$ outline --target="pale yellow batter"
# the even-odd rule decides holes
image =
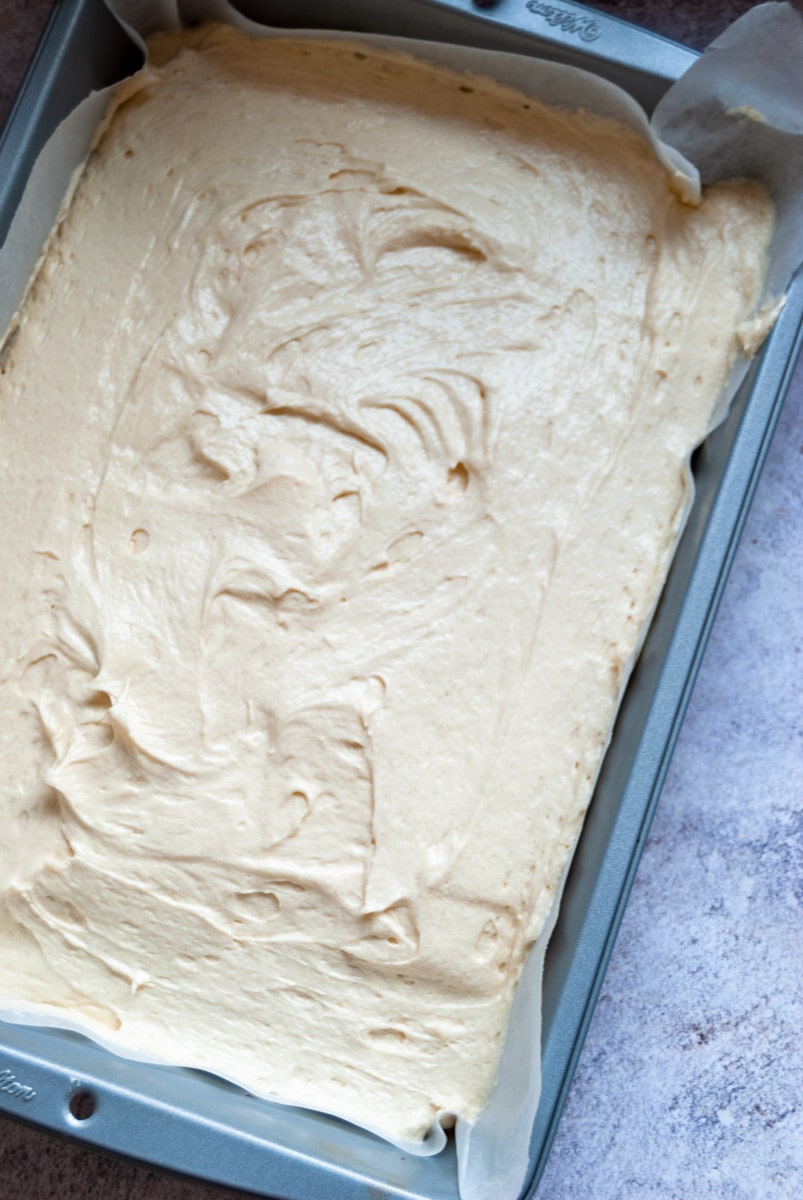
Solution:
[[[155,43],[157,63],[124,92],[30,293],[3,362],[0,599],[0,998],[41,1012],[78,1014],[120,1048],[228,1075],[259,1094],[334,1112],[395,1138],[421,1138],[439,1111],[474,1119],[492,1082],[514,983],[546,916],[589,798],[625,676],[660,587],[687,503],[686,458],[703,434],[757,298],[772,212],[758,185],[719,186],[695,210],[679,203],[646,143],[603,119],[555,113],[496,85],[346,44],[247,40],[220,28]]]

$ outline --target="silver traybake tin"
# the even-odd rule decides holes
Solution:
[[[758,359],[754,362],[726,420],[695,454],[696,500],[661,601],[622,706],[613,739],[578,846],[545,964],[543,1015],[543,1091],[531,1141],[531,1177],[523,1195],[531,1197],[544,1164],[606,966],[693,682],[801,341],[803,281],[799,276],[789,289],[787,305]],[[413,1158],[361,1131],[329,1117],[266,1104],[203,1073],[137,1064],[114,1056],[75,1034],[0,1023],[0,1111],[109,1151],[280,1200],[458,1200],[454,1145],[435,1158]],[[277,25],[377,31],[530,53],[588,68],[627,88],[648,110],[695,57],[689,50],[565,0],[558,6],[523,0],[486,9],[458,0],[240,0],[246,15]],[[57,123],[90,89],[106,85],[138,66],[138,55],[99,0],[59,0],[0,141],[0,240],[4,237],[36,156]],[[70,1099],[82,1089],[91,1093],[95,1106],[89,1119],[79,1120],[70,1111]]]

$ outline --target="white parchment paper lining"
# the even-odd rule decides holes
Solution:
[[[358,40],[391,50],[402,50],[457,70],[489,76],[548,103],[614,117],[643,134],[673,176],[682,195],[694,200],[701,184],[739,175],[760,178],[767,186],[777,207],[777,224],[763,300],[770,302],[781,294],[803,258],[803,16],[786,3],[761,4],[729,28],[665,95],[649,122],[641,107],[622,90],[584,71],[519,55],[374,35],[272,29],[246,20],[224,0],[105,0],[110,9],[144,50],[143,38],[156,31],[215,18],[261,36],[320,36]],[[516,991],[496,1084],[485,1108],[473,1126],[458,1120],[456,1135],[461,1200],[514,1200],[527,1180],[529,1142],[540,1091],[541,981],[546,948],[557,914],[562,885],[549,920],[527,960]],[[0,331],[10,323],[44,243],[100,124],[112,89],[91,94],[58,128],[37,161],[0,256]],[[40,1008],[3,1007],[0,1001],[0,1020],[67,1028],[83,1034],[118,1054],[131,1054],[80,1019]],[[403,1144],[405,1152],[423,1156],[440,1152],[446,1136],[437,1122],[423,1144]],[[717,416],[722,417],[748,365],[743,358],[735,367]]]

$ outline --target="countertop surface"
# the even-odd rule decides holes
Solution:
[[[803,367],[800,363],[790,389],[704,660],[537,1200],[796,1200],[803,1192],[803,596]],[[233,1193],[123,1163],[0,1117],[0,1200],[227,1200]],[[700,49],[751,4],[742,1],[601,0],[596,6]],[[0,0],[0,120],[1,125],[50,8],[48,0]]]

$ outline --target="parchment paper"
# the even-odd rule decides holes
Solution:
[[[276,30],[248,22],[224,0],[106,0],[107,5],[144,51],[144,38],[153,32],[210,19],[223,20],[247,32],[260,35],[344,38],[404,51],[463,72],[491,76],[544,102],[618,118],[650,141],[684,198],[694,201],[701,184],[743,175],[762,179],[777,205],[777,224],[763,300],[770,303],[779,297],[803,258],[803,17],[786,3],[763,4],[746,15],[722,35],[659,103],[651,123],[634,99],[607,82],[580,70],[518,55],[365,34]],[[496,1083],[485,1109],[473,1125],[458,1120],[456,1135],[461,1200],[514,1200],[527,1180],[530,1137],[540,1090],[541,984],[545,952],[557,913],[568,864],[548,923],[529,955],[517,987]],[[89,97],[64,121],[40,155],[0,255],[0,331],[10,323],[47,236],[77,176],[103,118],[112,88]],[[14,1022],[56,1025],[82,1033],[117,1053],[126,1053],[78,1019],[56,1017],[52,1010],[1,1007],[0,1018]],[[408,1154],[437,1154],[445,1145],[445,1134],[437,1121],[424,1142],[401,1146]],[[735,366],[718,414],[722,417],[749,363],[743,358]]]

